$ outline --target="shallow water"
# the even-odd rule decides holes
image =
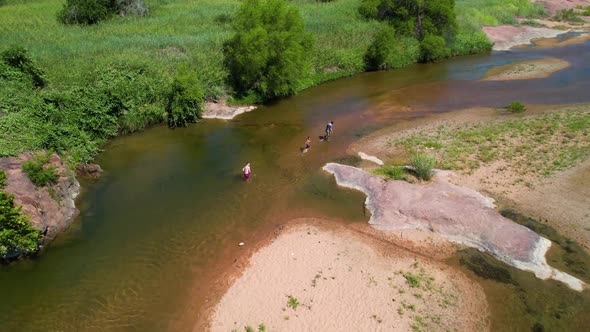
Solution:
[[[85,184],[85,191],[79,200],[81,216],[68,232],[57,239],[40,258],[0,268],[0,331],[68,330],[190,330],[208,300],[219,275],[241,251],[236,244],[244,240],[247,245],[276,225],[296,217],[322,217],[345,222],[367,221],[361,193],[338,188],[333,179],[320,170],[327,161],[357,162],[345,154],[347,145],[369,132],[397,121],[427,116],[432,113],[473,106],[502,106],[512,101],[543,103],[566,103],[590,101],[590,43],[550,50],[523,50],[460,58],[437,64],[413,66],[402,70],[363,74],[323,85],[226,122],[209,120],[187,128],[173,130],[157,127],[138,134],[118,138],[109,143],[97,161],[107,171],[99,181]],[[571,67],[543,80],[504,82],[476,82],[488,68],[512,61],[552,55],[573,62]],[[334,136],[330,142],[320,142],[318,138],[328,120],[335,120]],[[571,295],[564,287],[539,281],[536,287],[549,287],[551,294]],[[247,183],[240,178],[240,169],[248,161],[252,162],[253,178]],[[524,311],[523,317],[510,317],[522,323],[513,326],[529,326],[536,318]],[[312,149],[303,156],[299,150],[308,135],[313,138]],[[505,314],[494,311],[495,326],[507,327]],[[505,293],[528,299],[531,295],[517,287]],[[588,295],[584,294],[573,313],[587,307]]]

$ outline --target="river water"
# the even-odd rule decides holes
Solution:
[[[83,184],[85,190],[78,202],[81,212],[79,219],[66,234],[59,237],[40,258],[0,268],[0,331],[23,331],[138,330],[142,331],[189,330],[222,287],[218,278],[240,253],[239,242],[251,243],[277,225],[298,217],[320,217],[347,223],[368,221],[364,206],[362,193],[338,188],[333,179],[320,170],[328,161],[357,162],[345,152],[349,144],[374,130],[398,121],[408,121],[434,113],[474,106],[503,106],[512,101],[545,104],[590,102],[590,43],[558,49],[540,50],[522,50],[459,58],[437,64],[419,65],[400,70],[364,74],[328,83],[238,117],[231,121],[208,120],[187,128],[172,130],[160,127],[112,140],[96,161],[107,171],[99,181]],[[490,66],[541,56],[553,56],[572,62],[571,67],[542,80],[503,82],[477,82]],[[318,138],[329,120],[335,121],[334,138],[329,142],[320,142]],[[247,161],[252,162],[253,178],[247,183],[241,179],[240,170]],[[303,156],[300,151],[307,136],[313,137],[312,149]],[[494,291],[504,286],[487,280],[486,291]],[[502,292],[518,297],[519,290],[504,287]],[[506,314],[496,314],[493,319],[506,320]],[[588,305],[586,293],[578,307]],[[512,317],[517,323],[492,326],[518,326],[519,319]],[[524,327],[531,319],[522,318]]]

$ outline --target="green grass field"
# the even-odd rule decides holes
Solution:
[[[202,76],[207,84],[223,90],[225,71],[222,66],[221,44],[231,35],[231,22],[222,19],[224,14],[233,14],[241,2],[237,0],[205,0],[195,1],[183,0],[147,1],[151,13],[146,17],[116,17],[94,26],[64,26],[57,21],[56,14],[63,6],[64,0],[39,0],[33,1],[7,0],[6,4],[0,7],[0,32],[1,48],[11,45],[22,45],[29,49],[40,66],[46,70],[53,86],[58,87],[79,84],[92,68],[110,63],[131,63],[146,64],[162,73],[170,75],[178,62],[189,60],[203,71]],[[364,67],[363,56],[374,34],[382,23],[362,19],[357,11],[360,0],[339,0],[322,4],[313,0],[295,0],[290,2],[299,7],[308,29],[315,34],[317,45],[314,61],[316,73],[308,85],[313,85],[325,80],[362,71]],[[515,15],[534,17],[542,15],[543,9],[524,0],[457,0],[458,19],[461,29],[477,30],[483,25],[513,23]]]
[[[4,47],[10,45],[22,45],[29,49],[40,66],[45,69],[53,86],[61,87],[80,83],[92,68],[110,63],[130,63],[147,65],[169,75],[174,71],[177,63],[184,61],[192,62],[204,72],[200,74],[208,85],[224,88],[225,71],[222,65],[221,44],[231,36],[231,23],[223,20],[223,14],[233,14],[241,2],[236,0],[204,0],[200,1],[172,0],[157,2],[148,0],[150,14],[145,18],[127,17],[117,17],[94,26],[66,26],[57,22],[56,15],[63,5],[64,0],[15,1],[9,0],[0,10],[0,38]],[[359,0],[341,0],[330,3],[298,0],[292,2],[299,7],[306,23],[306,27],[315,34],[317,43],[315,61],[316,75],[309,84],[316,84],[333,76],[342,76],[363,70],[363,55],[370,42],[372,34],[377,31],[381,23],[361,19],[357,13]],[[334,74],[336,68],[340,73]]]

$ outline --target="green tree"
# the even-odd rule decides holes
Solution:
[[[435,35],[444,37],[446,39],[451,39],[456,32],[457,27],[455,11],[455,0],[363,0],[358,10],[364,17],[388,21],[399,33],[412,35],[421,41],[426,35]]]
[[[199,80],[195,72],[190,70],[187,64],[181,64],[178,68],[169,93],[166,109],[168,120],[168,126],[172,128],[185,126],[189,123],[197,122],[203,108],[203,102],[204,94]]]
[[[230,73],[229,77],[230,83],[239,95],[255,94],[265,100],[292,94],[301,86],[301,82],[307,77],[311,70],[311,57],[314,40],[312,35],[305,31],[303,20],[297,9],[282,0],[245,0],[235,18],[233,26],[235,31],[234,35],[224,46],[224,63]]]
[[[369,47],[365,56],[365,62],[368,70],[380,70],[389,68],[388,59],[396,49],[394,49],[395,39],[395,31],[392,27],[388,26],[381,29],[376,35],[374,40]]]

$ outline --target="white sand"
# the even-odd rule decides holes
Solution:
[[[245,325],[257,329],[260,324],[264,324],[267,331],[409,331],[413,325],[423,330],[434,331],[440,330],[483,331],[488,329],[488,312],[484,293],[478,285],[453,268],[427,260],[371,237],[346,229],[324,230],[314,226],[299,225],[281,234],[274,242],[258,251],[250,260],[251,265],[229,289],[215,309],[211,322],[211,331],[244,330]],[[420,279],[420,287],[411,287],[404,274],[411,273]],[[296,308],[289,307],[289,296],[296,298],[299,304]]]

